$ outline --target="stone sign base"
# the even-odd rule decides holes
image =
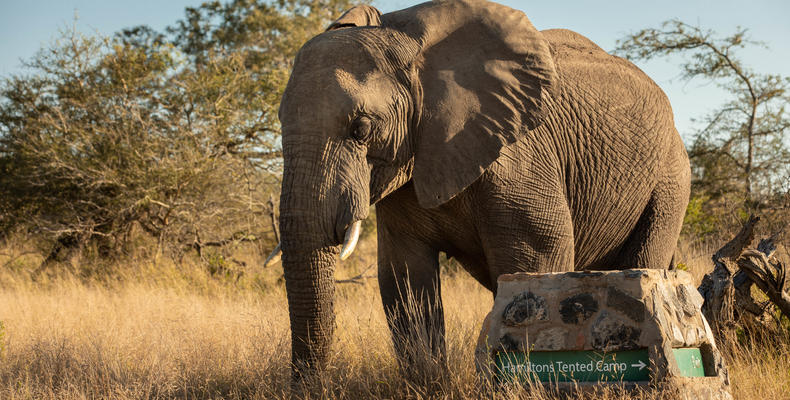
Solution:
[[[690,275],[682,271],[646,270],[623,270],[537,274],[521,273],[499,276],[497,294],[493,308],[484,321],[476,350],[477,370],[486,378],[501,383],[527,380],[569,390],[614,383],[628,387],[673,388],[682,398],[731,399],[728,374],[716,345],[711,331],[700,310],[702,299],[693,284]]]

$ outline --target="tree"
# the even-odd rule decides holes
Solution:
[[[271,159],[272,151],[279,147],[279,122],[277,115],[280,99],[285,88],[296,53],[306,41],[323,31],[331,21],[360,0],[280,0],[272,1],[250,0],[234,0],[224,4],[218,1],[205,2],[199,7],[187,7],[185,19],[166,29],[172,37],[171,43],[187,55],[197,71],[201,70],[218,58],[236,57],[246,73],[242,84],[245,89],[237,94],[237,111],[247,115],[248,125],[237,127],[236,140],[229,144],[229,151],[242,154],[262,167],[272,166]],[[255,142],[254,146],[240,146],[251,141]]]
[[[694,196],[718,199],[734,194],[747,208],[763,207],[790,189],[790,145],[785,135],[790,129],[790,78],[774,74],[760,74],[747,67],[736,53],[748,45],[762,45],[747,38],[745,29],[738,29],[732,36],[718,37],[715,32],[686,24],[678,20],[663,22],[661,29],[645,29],[619,40],[615,52],[632,60],[648,60],[658,57],[674,55],[685,56],[680,65],[680,77],[687,81],[698,78],[712,82],[730,94],[731,98],[702,119],[704,126],[695,132],[689,150],[692,166]]]
[[[259,1],[236,0],[224,5],[215,1],[187,9],[186,18],[163,34],[144,26],[124,30],[112,38],[79,35],[76,31],[63,32],[59,41],[41,51],[26,64],[29,74],[5,78],[0,84],[0,233],[23,228],[54,243],[48,259],[57,259],[62,250],[74,251],[91,242],[105,255],[114,254],[127,243],[134,226],[158,240],[159,246],[179,250],[261,239],[273,240],[269,220],[275,204],[269,200],[279,188],[280,158],[277,111],[293,56],[303,41],[322,30],[348,1],[342,0],[282,0],[274,4]]]

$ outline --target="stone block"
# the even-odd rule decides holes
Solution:
[[[476,350],[476,362],[479,373],[487,378],[501,382],[517,379],[530,379],[568,389],[589,387],[596,384],[623,384],[650,387],[671,387],[689,397],[730,399],[728,374],[708,326],[700,310],[702,300],[689,275],[683,271],[635,270],[533,274],[523,273],[503,275],[498,279],[498,288],[494,306],[484,321]]]

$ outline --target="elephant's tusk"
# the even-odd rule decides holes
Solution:
[[[278,243],[277,245],[270,255],[266,260],[264,264],[264,268],[275,264],[281,259],[282,253],[281,247],[281,243]]]
[[[348,258],[354,250],[358,241],[361,230],[362,221],[358,220],[351,225],[346,232],[345,235],[344,243],[339,256],[340,260],[344,260]]]

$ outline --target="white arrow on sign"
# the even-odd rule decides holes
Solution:
[[[638,364],[631,364],[632,367],[639,367],[637,368],[641,371],[644,367],[648,366],[641,360],[640,359]]]

